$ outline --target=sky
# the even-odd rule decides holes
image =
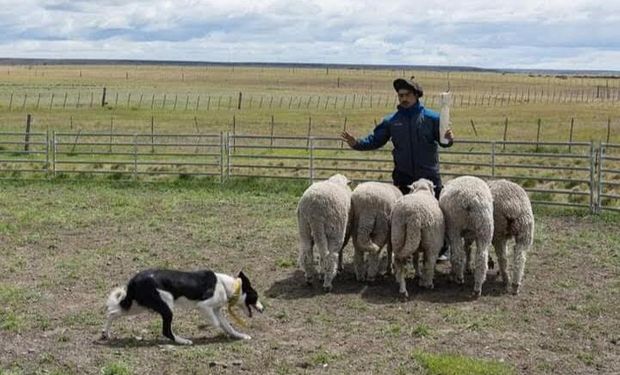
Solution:
[[[511,1],[495,0],[445,1],[357,0],[328,1],[324,0],[255,0],[177,0],[173,1],[153,0],[0,0],[0,58],[114,59],[247,62],[469,66],[485,68],[608,70],[620,71],[620,0],[531,0]]]

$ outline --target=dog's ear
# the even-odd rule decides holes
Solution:
[[[249,280],[245,274],[244,274],[242,270],[240,270],[238,274],[238,277],[241,278],[241,279],[243,283],[248,283],[249,285]]]

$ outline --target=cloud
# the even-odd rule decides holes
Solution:
[[[620,3],[614,1],[552,0],[544,2],[525,0],[519,2],[478,0],[464,2],[428,0],[424,3],[397,0],[380,2],[365,0],[352,1],[302,0],[295,1],[271,0],[251,2],[236,0],[186,0],[174,1],[110,0],[105,2],[85,0],[23,1],[0,0],[0,55],[6,57],[146,59],[220,61],[301,62],[375,64],[421,64],[464,65],[484,67],[597,69],[620,70]]]

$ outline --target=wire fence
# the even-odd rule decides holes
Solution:
[[[201,111],[249,109],[330,110],[392,108],[397,105],[397,97],[392,93],[363,93],[324,95],[267,95],[237,92],[211,94],[207,93],[168,93],[144,91],[139,92],[117,91],[109,91],[105,89],[96,91],[22,92],[13,92],[0,95],[0,107],[4,107],[11,111],[37,110],[80,109],[103,107],[175,111]],[[453,107],[497,107],[527,103],[614,103],[620,101],[620,88],[600,87],[549,88],[520,88],[482,92],[453,92]],[[440,92],[426,92],[423,98],[425,105],[432,107],[440,103]]]
[[[147,134],[64,132],[51,131],[35,133],[0,132],[0,176],[7,178],[35,177],[42,178],[74,174],[98,174],[116,178],[156,178],[160,176],[213,176],[221,181],[237,177],[263,177],[293,179],[322,180],[335,173],[343,173],[355,181],[391,181],[393,162],[389,147],[374,151],[361,152],[352,150],[338,138],[326,137],[291,137],[224,133],[214,134]],[[582,142],[527,142],[460,140],[450,148],[440,150],[442,177],[445,181],[456,176],[471,175],[486,179],[498,179],[503,178],[517,182],[529,193],[534,204],[587,208],[593,212],[608,210],[620,211],[620,145],[606,143]]]

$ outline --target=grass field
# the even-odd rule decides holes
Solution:
[[[506,374],[613,374],[620,366],[619,343],[620,253],[617,215],[590,216],[578,211],[536,210],[536,240],[528,258],[522,295],[505,295],[491,270],[479,301],[470,301],[471,277],[463,289],[448,283],[446,265],[439,265],[434,291],[420,291],[409,279],[410,300],[399,301],[395,282],[388,278],[369,286],[353,281],[351,244],[345,250],[345,272],[335,279],[333,294],[321,294],[319,286],[306,287],[296,264],[297,244],[295,205],[306,184],[241,179],[223,185],[209,180],[186,179],[158,183],[114,182],[90,178],[44,181],[0,181],[0,374],[62,374],[287,373]],[[173,346],[160,336],[160,320],[153,315],[120,320],[113,328],[114,339],[106,343],[98,340],[104,318],[103,303],[110,289],[122,284],[137,270],[157,266],[190,269],[208,267],[231,274],[242,268],[252,278],[267,308],[265,314],[253,318],[246,329],[254,340],[243,342],[229,340],[208,326],[198,312],[182,311],[175,318],[176,331],[195,341],[192,347]]]
[[[34,116],[33,131],[81,129],[85,130],[131,132],[151,132],[151,120],[157,133],[183,133],[232,131],[233,116],[237,133],[269,134],[273,118],[275,135],[306,135],[310,120],[313,135],[336,136],[345,126],[359,136],[369,132],[375,122],[394,110],[395,98],[390,82],[397,77],[415,75],[425,88],[427,106],[438,110],[437,95],[449,87],[456,96],[451,116],[457,137],[496,140],[503,139],[505,122],[508,118],[507,140],[536,140],[539,118],[541,122],[541,141],[568,141],[571,121],[574,125],[573,141],[606,141],[609,123],[609,142],[620,143],[620,80],[616,77],[510,74],[486,72],[445,72],[361,69],[304,69],[300,68],[141,66],[36,66],[0,66],[0,109],[2,129],[23,130],[27,112]],[[103,87],[107,89],[106,106],[101,107]],[[237,109],[239,92],[244,94],[241,109]],[[473,119],[476,133],[471,125]]]

